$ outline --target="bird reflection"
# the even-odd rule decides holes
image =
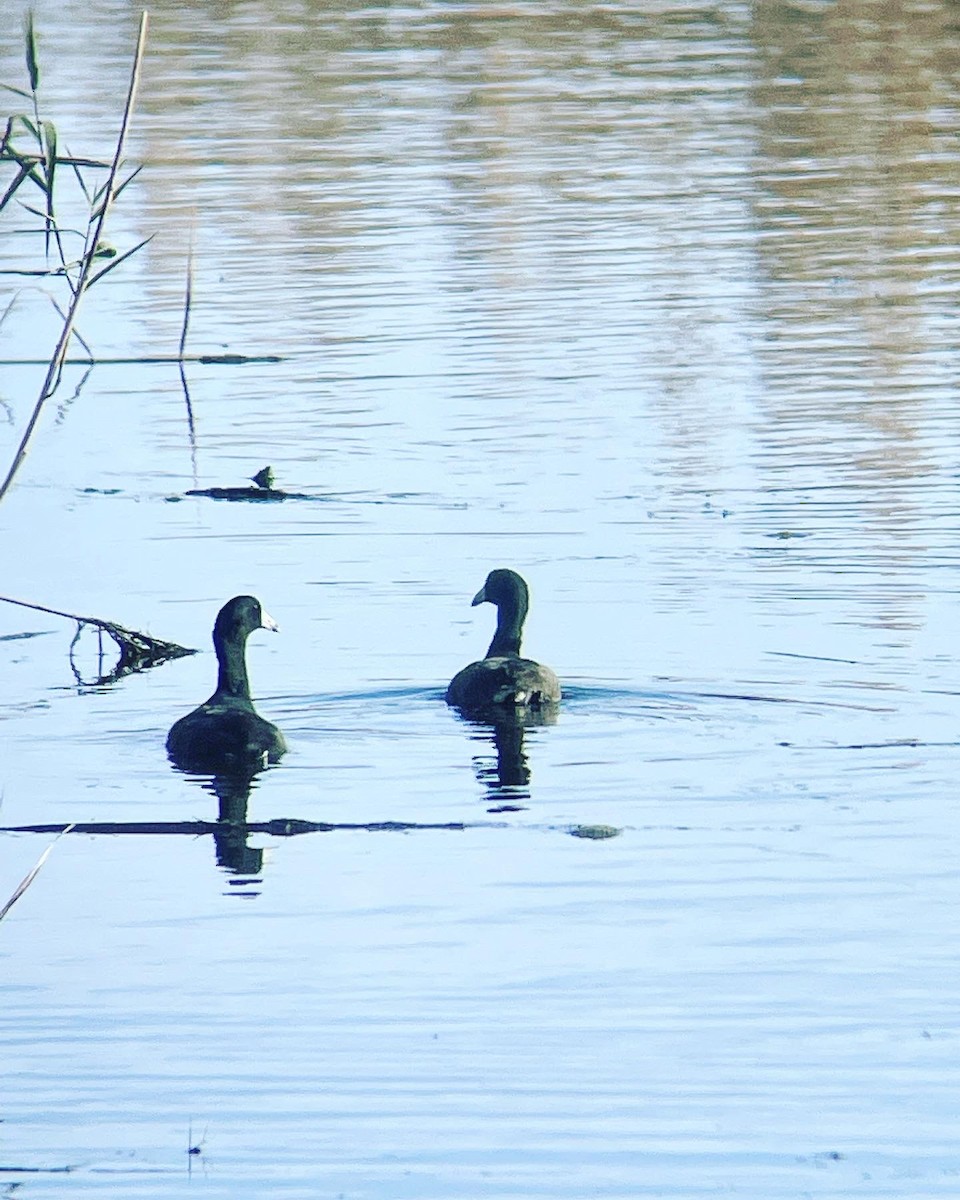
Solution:
[[[202,786],[216,795],[218,802],[218,814],[217,827],[213,833],[217,865],[232,874],[245,875],[257,875],[262,871],[264,850],[249,846],[248,803],[256,774],[244,772],[236,774],[221,774],[203,782]]]
[[[555,724],[557,719],[556,706],[538,710],[509,710],[493,719],[469,722],[473,727],[472,740],[489,743],[494,753],[475,754],[473,758],[474,769],[479,782],[484,786],[491,813],[516,811],[524,809],[530,797],[529,787],[531,772],[524,746],[525,730],[530,727]]]
[[[55,834],[75,833],[85,835],[180,836],[192,839],[209,836],[213,837],[217,866],[231,874],[231,895],[257,896],[260,873],[264,863],[264,850],[247,844],[251,834],[284,839],[311,833],[330,833],[336,831],[365,832],[461,831],[477,824],[459,821],[441,822],[417,822],[393,820],[339,822],[316,821],[299,818],[275,818],[257,821],[248,821],[249,797],[262,771],[247,771],[204,776],[182,772],[204,790],[218,797],[217,820],[91,822],[49,823],[0,827],[0,832]],[[14,896],[14,900],[36,873],[36,868]]]

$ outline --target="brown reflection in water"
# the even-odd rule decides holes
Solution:
[[[764,0],[755,6],[752,34],[758,57],[753,99],[758,124],[753,207],[763,306],[762,389],[758,400],[767,415],[759,430],[768,482],[828,483],[851,489],[837,499],[828,528],[833,544],[825,553],[809,546],[815,564],[838,573],[865,570],[880,577],[865,623],[895,630],[922,625],[923,587],[903,588],[903,571],[930,551],[930,498],[922,489],[938,470],[943,438],[935,432],[957,367],[955,339],[945,338],[945,301],[960,273],[960,153],[955,139],[960,113],[957,79],[957,17],[950,5],[865,1],[819,6]]]
[[[669,252],[671,231],[662,227],[664,196],[693,195],[694,162],[725,151],[726,128],[703,145],[705,114],[719,106],[711,99],[718,79],[733,81],[742,64],[744,22],[714,11],[676,12],[574,3],[447,6],[427,10],[346,2],[338,6],[265,4],[257,22],[238,19],[219,2],[184,6],[160,0],[141,103],[150,114],[148,158],[153,165],[170,164],[161,190],[145,179],[156,218],[177,221],[185,242],[192,219],[207,220],[247,241],[253,228],[276,273],[311,271],[317,287],[343,288],[343,269],[364,260],[389,277],[385,246],[419,225],[446,228],[455,265],[489,268],[488,284],[510,297],[538,282],[555,290],[590,285],[581,268],[584,229],[604,234],[599,251],[609,266],[611,248],[655,243]],[[206,218],[196,183],[210,174],[212,161],[223,183],[230,175],[243,180]],[[508,343],[519,337],[512,314],[497,325]]]
[[[851,393],[833,397],[823,414],[849,416],[852,408],[889,441],[894,460],[915,427],[909,399],[890,394],[917,354],[938,347],[930,320],[931,302],[958,273],[957,233],[960,228],[960,154],[955,140],[959,118],[956,19],[948,5],[867,2],[811,7],[779,2],[758,3],[752,30],[759,58],[753,97],[757,113],[756,216],[762,267],[774,285],[767,316],[778,336],[814,341],[818,374],[830,363],[834,382],[846,381]],[[863,407],[864,392],[874,386],[884,391],[884,405]],[[917,379],[906,375],[899,382],[905,392]]]
[[[243,290],[243,273],[280,280],[309,346],[319,337],[378,347],[399,334],[429,352],[457,382],[476,375],[490,391],[534,395],[552,370],[597,388],[597,424],[615,410],[640,481],[678,490],[716,487],[746,471],[756,494],[822,484],[855,489],[823,517],[835,538],[833,570],[865,556],[892,574],[927,552],[929,511],[913,484],[933,472],[956,363],[952,293],[960,268],[960,171],[956,17],[950,5],[872,0],[819,5],[766,0],[740,10],[556,4],[418,7],[265,3],[255,23],[222,2],[184,6],[160,0],[142,96],[150,167],[139,186],[152,209],[143,224],[188,235],[192,212],[209,227],[196,238],[213,263],[224,238],[235,240],[225,285]],[[878,601],[869,619],[892,624],[916,621],[919,589]],[[551,414],[551,438],[595,417],[566,391]],[[158,277],[170,241],[151,250]],[[472,429],[462,423],[447,435],[452,447]]]

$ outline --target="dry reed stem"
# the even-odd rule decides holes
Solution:
[[[97,219],[88,237],[81,268],[59,340],[53,354],[37,401],[12,463],[0,488],[0,501],[6,495],[23,460],[46,401],[57,387],[80,303],[89,286],[110,269],[106,268],[97,275],[93,275],[96,253],[113,199],[118,191],[117,180],[140,78],[148,24],[148,13],[145,9],[141,15],[138,39],[122,121],[108,178],[105,185]]]
[[[192,233],[188,250],[187,273],[185,288],[183,321],[178,351],[178,356],[180,363],[184,361],[185,348],[187,340],[192,303],[193,279],[193,238]]]
[[[4,906],[0,910],[0,921],[4,918],[12,907],[32,883],[46,861],[54,846],[60,837],[74,829],[76,823],[72,823],[63,827],[51,843],[44,850],[34,866],[22,880]]]

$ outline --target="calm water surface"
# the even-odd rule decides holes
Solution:
[[[3,997],[0,1186],[6,1196],[407,1197],[945,1197],[957,1194],[960,693],[956,683],[960,176],[957,13],[948,3],[571,4],[170,4],[155,5],[131,153],[146,169],[121,198],[108,233],[118,246],[155,240],[87,298],[79,329],[98,357],[126,363],[69,368],[0,514],[3,595],[113,620],[205,651],[106,687],[78,685],[69,663],[70,622],[0,603],[0,786],[3,826],[150,822],[167,833],[69,833],[0,928]],[[251,591],[282,626],[251,638],[248,658],[259,709],[285,730],[291,752],[240,797],[174,771],[163,756],[166,728],[212,689],[211,621],[224,599]],[[138,12],[118,0],[37,3],[45,104],[72,152],[107,155],[120,113]],[[447,680],[488,645],[494,612],[468,604],[490,567],[518,568],[534,593],[525,649],[555,667],[569,690],[556,724],[498,732],[462,721],[441,702]],[[3,274],[0,387],[0,455],[7,470],[57,332],[52,282]],[[176,367],[135,361],[177,351],[190,243],[195,273],[188,351],[282,356],[278,363],[189,365],[194,436]],[[401,823],[428,828],[218,836],[173,831],[220,812],[255,822]],[[184,497],[189,488],[240,484],[267,462],[298,499],[265,506]],[[10,894],[54,835],[5,833],[0,844],[0,900]],[[43,254],[25,213],[3,215],[0,266],[35,269]],[[18,22],[0,32],[0,80],[25,86]],[[85,637],[75,657],[83,681],[97,676],[96,644]],[[610,841],[570,837],[584,823],[618,827]]]

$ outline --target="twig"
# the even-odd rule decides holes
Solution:
[[[111,621],[71,613],[45,606],[1,596],[0,601],[71,620],[77,622],[77,629],[70,648],[70,663],[78,682],[83,683],[73,660],[73,651],[85,627],[91,626],[108,635],[118,647],[120,658],[111,671],[98,677],[94,682],[98,684],[113,682],[132,672],[150,667],[171,659],[193,655],[197,651],[129,629]]]
[[[2,326],[12,310],[19,297],[19,292],[15,292],[9,301],[6,307],[0,315],[0,326]]]
[[[89,357],[89,362],[91,366],[94,364],[94,357],[92,351],[87,343],[78,330],[74,329],[73,335],[87,353]],[[66,315],[54,297],[49,297],[52,305],[62,320],[66,320]]]
[[[62,836],[75,828],[75,824],[71,823],[63,827],[51,843],[44,850],[34,866],[23,879],[6,903],[0,910],[0,920],[2,920],[31,884],[41,869],[57,841]]]

